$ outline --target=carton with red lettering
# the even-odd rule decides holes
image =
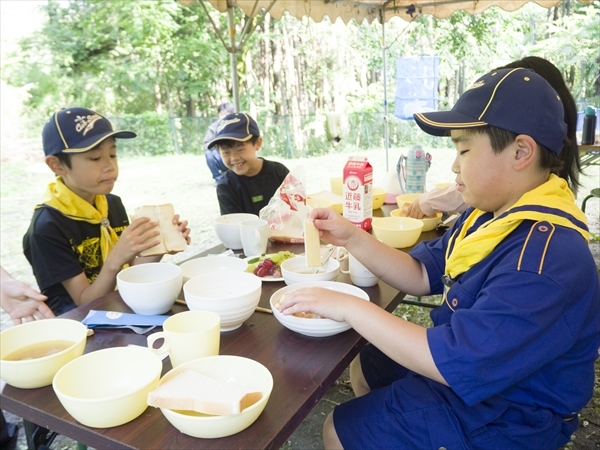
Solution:
[[[361,157],[350,157],[344,168],[343,175],[343,216],[349,220],[355,225],[365,230],[370,230],[372,221],[372,202],[373,176],[372,167],[367,158]]]

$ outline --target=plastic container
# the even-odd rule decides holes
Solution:
[[[588,106],[585,110],[583,125],[582,138],[581,145],[594,145],[595,141],[596,119],[597,120],[595,108]]]

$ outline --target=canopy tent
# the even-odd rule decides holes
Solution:
[[[240,8],[248,18],[263,17],[268,13],[275,19],[280,19],[285,12],[297,18],[308,17],[319,23],[326,16],[333,21],[340,17],[345,23],[354,18],[359,24],[366,20],[370,23],[376,18],[382,25],[382,35],[384,98],[384,139],[386,150],[386,161],[389,148],[388,137],[388,115],[385,28],[385,22],[394,16],[410,21],[421,15],[430,15],[441,19],[449,17],[456,11],[461,10],[471,14],[477,14],[492,6],[496,6],[508,11],[515,11],[526,3],[534,2],[545,8],[549,8],[559,4],[561,0],[197,0],[203,6],[208,14],[206,3],[210,3],[215,9],[228,14],[228,40],[222,36],[218,27],[213,23],[216,33],[230,55],[233,97],[236,110],[240,110],[239,95],[239,85],[237,69],[237,54],[248,39],[246,34],[250,22],[248,19],[237,43],[233,11],[235,7]],[[178,0],[183,4],[190,7],[196,0]],[[581,3],[590,4],[595,0],[577,0]]]

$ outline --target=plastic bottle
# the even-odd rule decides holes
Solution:
[[[593,145],[595,142],[595,138],[596,122],[597,118],[595,108],[588,106],[585,110],[583,125],[582,138],[581,145]]]

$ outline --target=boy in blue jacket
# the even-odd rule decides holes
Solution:
[[[310,312],[349,324],[370,342],[351,365],[351,379],[357,398],[337,407],[324,423],[325,448],[498,448],[558,448],[566,444],[578,425],[577,414],[592,397],[595,361],[600,343],[600,287],[596,266],[588,246],[589,234],[585,216],[577,206],[566,181],[554,175],[561,169],[566,133],[563,105],[555,90],[541,77],[529,69],[498,69],[479,78],[461,97],[451,111],[414,114],[418,126],[431,135],[451,137],[457,149],[453,167],[458,188],[467,204],[472,205],[442,237],[420,244],[409,254],[388,247],[328,209],[316,209],[310,214],[324,241],[345,247],[380,279],[410,295],[443,294],[443,303],[431,313],[434,326],[427,329],[387,313],[375,305],[347,295],[314,288],[294,291],[281,306],[283,313]]]

